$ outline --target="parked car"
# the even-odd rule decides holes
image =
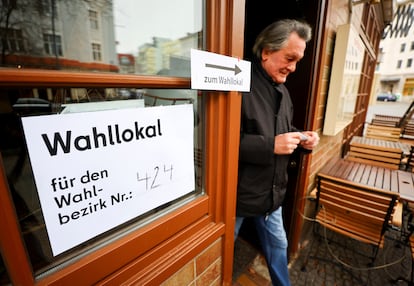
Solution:
[[[377,101],[397,101],[397,96],[395,94],[387,93],[382,93],[377,95]]]

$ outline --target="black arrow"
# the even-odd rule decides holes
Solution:
[[[222,66],[211,64],[206,63],[205,65],[206,67],[220,69],[225,70],[234,71],[235,75],[236,75],[242,71],[236,64],[234,68],[230,67]]]

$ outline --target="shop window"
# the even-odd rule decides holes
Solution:
[[[11,8],[10,21],[6,31],[1,31],[2,37],[6,33],[7,52],[4,56],[0,65],[42,68],[47,69],[54,67],[65,69],[85,71],[112,71],[145,75],[170,75],[184,77],[190,77],[190,48],[197,48],[203,45],[202,28],[203,23],[202,10],[202,0],[181,2],[178,8],[177,3],[170,1],[148,1],[144,3],[133,1],[124,1],[116,0],[112,2],[103,0],[88,2],[77,0],[59,2],[59,8],[64,17],[53,17],[45,11],[51,11],[50,1],[42,1],[41,10],[38,6],[40,2],[32,1],[25,3],[20,2]],[[118,66],[117,58],[120,53],[133,58],[136,64],[127,69]],[[90,43],[99,43],[100,47],[94,44],[93,59],[102,63],[102,66],[90,65]],[[44,43],[44,50],[39,52],[38,39],[43,37]],[[55,48],[60,59],[44,59],[48,56],[55,56]],[[0,18],[0,26],[6,27],[6,17]],[[23,53],[23,57],[17,58],[9,51]],[[105,26],[104,33],[96,33],[97,29]],[[40,24],[38,18],[50,17]],[[91,7],[85,14],[86,5]],[[42,29],[49,32],[43,36]],[[59,61],[53,64],[52,60]],[[33,11],[39,11],[36,15]]]
[[[177,77],[190,78],[190,49],[204,49],[203,12],[203,1],[184,0],[178,8],[169,2],[156,0],[143,3],[135,1],[90,1],[76,0],[59,2],[60,18],[52,17],[50,21],[44,21],[43,31],[54,31],[54,33],[44,33],[29,27],[37,25],[39,17],[30,14],[40,2],[24,4],[19,3],[13,8],[12,17],[15,21],[25,20],[27,24],[19,33],[13,30],[13,51],[22,52],[23,42],[27,45],[26,51],[19,59],[12,53],[5,54],[0,65],[5,68],[14,66],[36,68],[46,82],[52,82],[55,71],[46,72],[51,69],[67,72],[70,78],[65,85],[52,85],[36,82],[36,86],[3,83],[0,89],[0,153],[7,182],[1,182],[11,196],[26,250],[35,277],[40,279],[91,252],[178,209],[201,197],[205,199],[203,180],[204,128],[204,100],[200,92],[189,89],[188,79],[177,79]],[[47,226],[49,217],[44,208],[36,174],[35,161],[31,158],[27,135],[24,131],[24,118],[38,118],[82,114],[87,117],[108,111],[114,112],[112,119],[122,118],[128,110],[158,114],[161,107],[170,109],[191,108],[192,135],[193,143],[191,147],[193,172],[190,180],[194,186],[166,199],[154,202],[148,210],[142,211],[122,221],[118,221],[109,228],[56,252],[52,247],[53,234]],[[99,188],[87,188],[78,194],[56,196],[56,192],[68,190],[75,186],[74,176],[62,174],[49,182],[53,204],[59,208],[84,201],[86,205],[66,213],[55,213],[61,226],[69,220],[79,221],[86,212],[92,215],[107,207],[103,200],[99,201]],[[161,172],[170,181],[179,166],[158,160],[146,170],[135,170],[135,181],[152,191],[160,185]],[[124,133],[114,125],[112,135],[103,135],[103,131],[94,128],[98,146],[114,144],[124,145],[131,140],[132,131],[124,129]],[[134,125],[135,138],[143,141],[161,134],[160,126],[157,122],[142,126]],[[59,152],[68,147],[65,133],[44,140],[49,149]],[[96,80],[90,86],[80,85],[77,72],[85,72]],[[103,78],[108,72],[119,78],[124,72],[129,74],[111,86],[106,86]],[[77,137],[76,149],[86,149],[90,142],[86,134]],[[127,190],[123,195],[110,197],[115,204],[132,198]],[[84,168],[84,163],[74,159],[70,164],[73,171]],[[92,179],[92,169],[86,169],[77,178]],[[173,141],[169,149],[172,154],[180,151],[180,145]],[[83,120],[67,126],[68,130],[84,125]],[[95,173],[103,180],[110,175],[104,170]],[[135,163],[125,159],[120,168],[127,168]],[[8,276],[0,264],[0,282]],[[92,29],[99,28],[98,22],[103,33],[90,33]],[[53,121],[41,122],[38,126],[53,125]],[[88,200],[93,197],[98,198],[98,205]],[[150,158],[156,158],[154,153],[144,154]],[[39,38],[44,40],[43,47],[38,42]],[[91,63],[91,48],[93,60],[100,63]],[[123,80],[130,82],[123,87]],[[82,231],[90,231],[86,226]],[[92,10],[85,9],[88,4]],[[131,73],[137,76],[131,79]],[[166,194],[160,193],[158,198]],[[4,257],[5,261],[12,258]]]
[[[183,89],[89,88],[80,88],[36,89],[0,89],[0,150],[9,186],[25,245],[30,257],[31,264],[36,274],[40,274],[75,256],[80,257],[87,251],[104,243],[128,229],[135,229],[143,226],[152,219],[175,209],[203,194],[202,162],[203,144],[203,102],[200,95],[195,91]],[[158,114],[160,107],[184,105],[191,107],[191,119],[194,123],[191,154],[194,177],[189,180],[194,182],[193,188],[185,190],[175,190],[176,177],[181,176],[180,163],[185,159],[172,157],[164,162],[153,153],[134,157],[134,153],[139,153],[139,148],[123,158],[114,157],[113,165],[119,159],[118,169],[124,169],[126,175],[121,179],[127,182],[129,170],[134,169],[133,185],[140,193],[134,204],[136,208],[122,206],[126,200],[134,201],[134,189],[123,192],[117,189],[100,191],[106,188],[88,182],[98,173],[103,182],[112,172],[105,166],[105,160],[100,164],[91,164],[102,168],[106,172],[92,172],[92,167],[85,168],[89,161],[81,159],[67,161],[74,164],[69,172],[61,163],[62,175],[56,176],[48,183],[51,189],[47,197],[52,196],[49,208],[55,206],[55,214],[45,210],[46,200],[35,175],[38,171],[34,157],[30,157],[27,141],[27,135],[23,131],[22,118],[42,118],[42,115],[53,115],[47,121],[47,125],[57,125],[54,120],[61,115],[81,113],[83,118],[87,113],[95,114],[99,111],[124,109],[114,115],[120,117],[132,108],[138,113],[145,108]],[[82,241],[77,242],[74,238],[81,235],[73,232],[73,247],[57,251],[52,249],[53,241],[59,239],[59,232],[51,231],[48,219],[56,219],[56,225],[63,227],[72,223],[77,224],[84,234],[94,225],[82,225],[82,217],[103,216],[109,207],[119,204],[124,213],[130,213],[128,220],[120,219],[107,229]],[[134,138],[143,141],[161,135],[161,121],[156,125],[149,124],[150,129],[146,130],[144,125],[137,121],[134,128],[118,129],[118,125],[113,125],[111,131],[97,128],[95,139],[101,147],[112,144],[125,144],[131,141],[132,132],[136,132]],[[57,153],[68,141],[67,133],[62,132],[64,140],[48,138],[49,145],[54,145]],[[179,142],[164,142],[172,154],[180,152]],[[158,196],[170,196],[173,191],[178,192],[169,199],[160,199],[155,196],[151,198],[149,192],[159,192]],[[60,130],[77,130],[75,118],[71,129],[70,125]],[[76,178],[68,173],[79,171],[83,172]],[[141,208],[145,209],[148,205],[152,206],[146,211],[136,211]],[[157,152],[154,145],[148,152]],[[113,217],[121,214],[119,210],[114,212]],[[104,191],[112,193],[108,196],[103,196]],[[49,169],[40,162],[41,169]],[[179,134],[181,129],[177,128],[175,132]],[[162,184],[171,185],[163,188]],[[84,146],[86,141],[78,144]],[[113,122],[119,122],[114,117]],[[188,154],[187,150],[180,151]],[[99,161],[99,156],[94,159]]]

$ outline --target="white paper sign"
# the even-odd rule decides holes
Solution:
[[[192,49],[191,52],[191,89],[212,90],[239,91],[250,91],[251,67],[251,62],[246,61],[235,58],[209,52]]]
[[[57,255],[146,212],[193,191],[195,187],[194,177],[193,114],[193,106],[187,104],[183,105],[145,108],[136,108],[95,112],[39,116],[22,118],[30,159],[53,254]]]

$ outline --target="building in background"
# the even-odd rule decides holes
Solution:
[[[140,47],[136,59],[136,65],[135,69],[137,74],[164,74],[162,75],[171,74],[169,70],[174,70],[173,74],[180,76],[190,76],[190,47],[199,46],[201,37],[201,31],[193,33],[189,33],[185,36],[177,39],[169,39],[157,37],[153,37],[153,43],[146,43]]]
[[[64,70],[95,71],[118,72],[115,41],[113,9],[112,0],[85,1],[81,0],[70,1],[54,0],[45,0],[43,1],[3,1],[0,7],[0,36],[2,40],[0,44],[0,66],[7,67],[54,69]]]
[[[410,97],[414,96],[414,27],[414,3],[411,1],[404,1],[399,4],[392,22],[384,29],[383,38],[380,43],[379,60],[377,68],[377,78],[373,96],[375,100],[378,93],[390,93],[400,95],[404,97]]]
[[[122,73],[135,73],[135,57],[131,54],[118,53],[118,62],[121,74]]]

